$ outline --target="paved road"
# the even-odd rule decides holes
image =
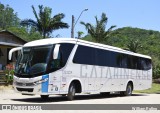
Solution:
[[[50,96],[50,98],[45,101],[41,100],[39,96],[38,95],[34,96],[22,95],[11,90],[0,90],[0,104],[160,104],[160,94],[133,94],[132,96],[128,97],[123,97],[119,95],[115,95],[115,94],[105,97],[107,96],[102,96],[98,94],[86,95],[78,95],[76,96],[74,101],[67,101],[66,97],[58,96]],[[160,113],[160,111],[147,111],[148,112],[146,113]],[[97,113],[97,111],[86,111],[84,112],[93,113],[91,112]],[[64,112],[63,110],[61,111],[54,111],[55,112],[62,113]],[[75,111],[66,111],[65,112],[66,113],[70,112],[75,113]],[[102,112],[104,113],[108,111],[104,111],[100,110],[102,111],[98,111],[98,113]],[[140,111],[133,111],[131,112],[136,113]],[[82,113],[82,111],[76,111],[78,113]],[[120,113],[125,112],[123,111],[117,111]],[[115,111],[109,111],[111,112],[118,113]],[[53,113],[53,111],[46,111],[47,112],[51,112]],[[144,111],[140,112],[147,112],[146,111]],[[126,113],[128,112],[126,111],[125,111]]]

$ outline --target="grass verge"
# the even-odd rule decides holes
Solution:
[[[146,90],[140,90],[136,91],[136,90],[132,92],[135,93],[142,93],[155,94],[160,94],[160,84],[153,83],[151,88]]]

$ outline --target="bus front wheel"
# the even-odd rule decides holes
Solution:
[[[72,101],[74,98],[76,90],[75,87],[74,83],[71,83],[70,87],[69,88],[67,96],[68,100]]]

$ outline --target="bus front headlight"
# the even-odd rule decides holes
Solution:
[[[48,81],[48,78],[44,78],[46,79],[42,79],[33,83],[36,85],[38,85],[44,82]]]

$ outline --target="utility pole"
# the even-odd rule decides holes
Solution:
[[[71,38],[74,38],[74,15],[72,15],[72,21],[71,34]]]

